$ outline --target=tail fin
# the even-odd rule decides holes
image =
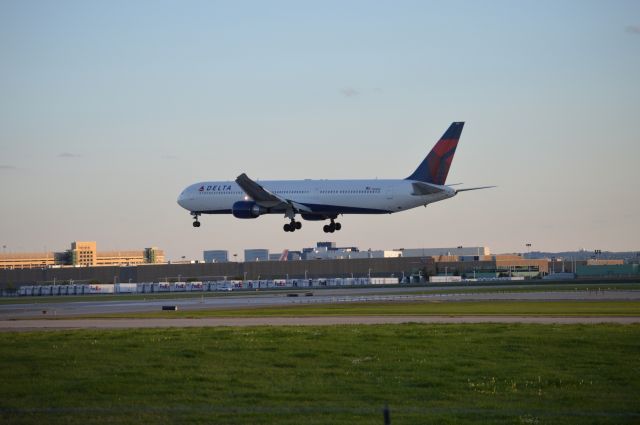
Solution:
[[[415,171],[406,180],[415,180],[444,186],[464,124],[464,122],[453,122],[448,129]]]

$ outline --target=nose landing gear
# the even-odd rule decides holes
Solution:
[[[200,227],[201,223],[198,221],[198,217],[202,214],[194,212],[191,212],[191,214],[194,218],[194,222],[192,223],[193,227],[197,228]]]

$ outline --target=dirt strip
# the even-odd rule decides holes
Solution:
[[[596,316],[574,317],[544,316],[318,316],[316,317],[282,317],[206,318],[192,319],[186,318],[164,319],[91,319],[63,320],[6,320],[0,321],[0,331],[62,330],[67,329],[119,329],[142,328],[191,327],[212,327],[225,326],[230,327],[253,326],[315,326],[334,325],[424,323],[428,324],[449,323],[466,323],[470,324],[479,323],[517,323],[540,324],[591,324],[606,323],[629,324],[640,323],[640,316],[624,317]]]

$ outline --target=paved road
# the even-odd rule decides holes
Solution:
[[[181,310],[219,309],[317,304],[351,303],[358,302],[392,302],[425,301],[453,302],[466,301],[559,301],[586,300],[613,301],[640,300],[640,290],[589,290],[512,292],[502,292],[497,287],[495,292],[467,292],[443,294],[428,293],[424,294],[411,294],[406,292],[418,292],[419,288],[400,288],[359,288],[316,290],[310,291],[315,295],[307,297],[301,292],[298,297],[288,297],[286,292],[277,292],[197,298],[130,300],[76,301],[51,303],[11,304],[0,305],[0,320],[42,317],[71,317],[81,315],[119,313],[131,313],[159,311],[163,305],[175,305]]]
[[[548,317],[520,316],[323,316],[319,317],[286,318],[282,317],[250,318],[155,319],[88,319],[66,320],[18,320],[14,321],[0,320],[0,332],[15,331],[80,329],[108,329],[153,328],[218,327],[261,326],[321,326],[332,325],[426,323],[432,324],[455,323],[459,324],[464,323],[472,324],[483,323],[519,323],[542,324],[587,324],[608,323],[629,324],[640,323],[640,317]]]

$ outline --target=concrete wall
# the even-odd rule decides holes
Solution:
[[[640,275],[640,267],[636,264],[620,264],[616,265],[578,265],[576,273],[577,277],[595,277],[618,276],[631,276]]]
[[[276,261],[244,263],[214,263],[147,265],[124,267],[86,267],[51,269],[0,270],[0,288],[15,287],[25,284],[52,283],[55,277],[56,283],[67,282],[71,279],[79,283],[94,280],[104,283],[111,283],[144,282],[182,279],[213,280],[228,278],[266,279],[279,278],[303,278],[306,274],[308,278],[325,277],[362,277],[370,275],[374,277],[387,277],[393,274],[399,278],[403,272],[408,275],[420,270],[429,274],[435,274],[435,265],[431,258],[410,257],[412,258],[389,258],[274,262]]]

